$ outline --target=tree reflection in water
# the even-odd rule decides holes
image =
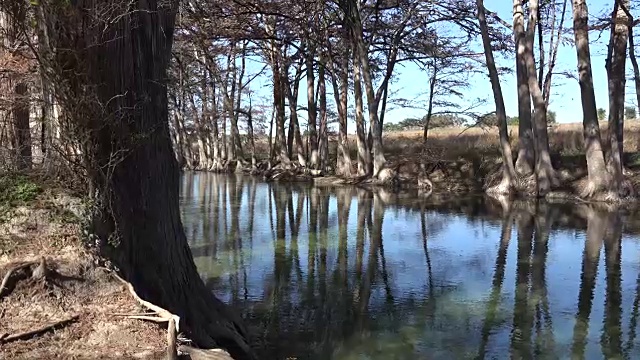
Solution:
[[[183,218],[198,268],[211,290],[235,307],[252,331],[254,347],[267,359],[386,359],[583,358],[640,358],[636,340],[640,301],[640,260],[636,255],[639,249],[640,218],[632,211],[610,211],[591,205],[570,206],[541,203],[510,202],[506,199],[420,197],[410,193],[395,194],[348,187],[314,187],[300,183],[286,184],[266,183],[244,176],[186,173],[182,185]]]

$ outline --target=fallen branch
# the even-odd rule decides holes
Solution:
[[[47,332],[62,328],[72,323],[77,321],[79,319],[79,315],[75,315],[69,318],[49,324],[40,328],[16,334],[9,335],[5,334],[0,336],[0,344],[3,344],[18,340],[27,340]]]
[[[37,262],[27,262],[10,268],[8,271],[5,275],[0,286],[0,299],[5,296],[8,295],[4,293],[6,288],[7,289],[13,284],[9,284],[9,281],[12,275],[16,272],[22,270],[31,266],[35,264],[37,264]]]

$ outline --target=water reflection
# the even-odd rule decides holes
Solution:
[[[634,213],[605,211],[589,205],[572,207],[546,204],[532,204],[480,198],[438,199],[345,187],[337,188],[311,187],[307,185],[263,183],[245,176],[185,173],[182,186],[183,219],[199,271],[214,293],[237,308],[254,335],[253,344],[268,359],[390,359],[599,358],[638,358],[637,327],[640,314],[640,267],[637,217]]]

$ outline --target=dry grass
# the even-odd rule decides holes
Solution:
[[[472,127],[474,128],[454,127],[450,128],[438,128],[429,131],[428,146],[443,147],[454,152],[466,151],[490,151],[497,150],[499,145],[499,136],[497,127],[486,128]],[[552,152],[563,155],[575,155],[584,153],[584,145],[581,123],[555,124],[549,128],[549,141]],[[422,148],[422,130],[418,131],[409,131],[389,132],[384,134],[385,149],[391,154],[398,150],[406,150],[406,148]],[[640,150],[640,120],[625,122],[624,147],[626,152],[636,152]],[[512,146],[517,148],[518,126],[508,126]],[[600,124],[603,140],[608,136],[607,121]]]
[[[156,325],[115,316],[116,313],[134,313],[142,312],[136,302],[121,284],[102,271],[96,269],[93,257],[86,250],[78,237],[79,231],[78,221],[68,211],[78,205],[78,200],[62,193],[46,191],[32,203],[15,208],[9,221],[0,224],[0,278],[15,264],[24,261],[34,261],[44,255],[59,274],[77,279],[65,279],[46,286],[26,280],[21,281],[11,293],[0,300],[0,334],[13,334],[35,328],[79,314],[79,321],[53,332],[38,336],[30,340],[11,342],[0,346],[0,358],[15,359],[97,359],[116,358],[123,359],[146,358],[153,359],[162,357],[165,349],[165,331]]]

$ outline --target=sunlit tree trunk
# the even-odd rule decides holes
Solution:
[[[369,173],[369,165],[371,164],[370,155],[365,137],[365,133],[364,114],[362,93],[361,70],[361,65],[354,55],[353,68],[354,66],[354,94],[355,100],[356,134],[357,157],[358,165],[358,174],[361,176]]]
[[[583,130],[587,164],[589,181],[588,185],[582,192],[581,196],[592,196],[597,192],[605,188],[609,177],[606,169],[597,114],[589,45],[588,24],[588,12],[586,0],[572,0],[573,20],[573,26],[577,55],[579,79],[583,114]]]
[[[484,0],[476,0],[478,11],[478,18],[480,26],[485,56],[490,79],[492,86],[494,99],[496,106],[496,113],[498,121],[500,144],[502,153],[503,169],[503,178],[501,184],[494,188],[494,191],[500,193],[510,193],[514,185],[516,174],[513,162],[513,158],[507,128],[507,123],[506,112],[498,74],[491,46],[483,1]]]
[[[302,63],[299,63],[295,70],[294,80],[285,86],[289,105],[290,117],[290,132],[288,141],[289,141],[288,147],[292,147],[295,142],[295,150],[299,164],[303,167],[307,166],[305,155],[303,141],[301,135],[297,110],[298,104],[298,99],[300,80],[300,75]]]
[[[354,72],[358,71],[361,83],[364,87],[365,93],[367,100],[367,108],[369,116],[369,126],[372,138],[370,151],[372,151],[373,157],[371,161],[373,177],[385,177],[386,174],[381,173],[385,166],[386,160],[383,152],[378,112],[379,99],[375,94],[369,61],[367,48],[365,42],[363,32],[363,26],[360,13],[359,3],[354,0],[347,0],[344,4],[344,9],[350,32],[350,36],[352,43],[353,52]]]
[[[558,185],[558,179],[551,162],[547,129],[547,111],[545,102],[536,73],[536,65],[533,50],[535,29],[538,21],[538,0],[529,0],[529,20],[525,44],[524,61],[525,59],[529,89],[533,101],[534,111],[532,120],[532,124],[535,134],[534,138],[536,154],[535,169],[537,192],[538,196],[544,196],[554,186]]]
[[[318,86],[319,108],[319,113],[320,121],[318,141],[319,165],[320,169],[324,171],[326,170],[328,161],[328,145],[327,102],[326,89],[325,68],[325,64],[321,56],[319,64],[318,76],[319,88]]]
[[[628,18],[621,6],[628,8],[629,0],[616,0],[612,17],[612,25],[606,65],[608,79],[609,103],[608,136],[609,140],[608,169],[615,181],[614,188],[619,187],[622,180],[623,131],[624,127],[625,89],[626,79],[625,74],[626,66],[627,44],[629,34],[629,30],[627,24]]]
[[[533,132],[531,120],[531,96],[529,88],[525,57],[526,47],[526,37],[524,23],[524,14],[522,4],[522,0],[513,0],[513,20],[514,34],[516,49],[516,71],[518,102],[519,137],[518,152],[515,168],[518,174],[524,176],[532,174],[535,158]]]
[[[351,177],[351,161],[348,144],[347,120],[348,114],[348,87],[349,65],[349,56],[348,51],[344,53],[340,65],[340,69],[334,68],[334,60],[331,56],[331,49],[329,49],[330,58],[328,62],[335,103],[337,104],[339,128],[336,161],[336,174],[347,177]]]
[[[626,14],[629,18],[629,32],[628,36],[629,38],[629,58],[632,65],[634,77],[635,90],[636,94],[636,104],[638,108],[638,114],[640,114],[640,67],[637,60],[635,53],[635,47],[633,31],[633,26],[631,25],[633,18],[629,16],[631,14]]]
[[[317,113],[315,97],[315,86],[314,63],[315,48],[308,48],[305,60],[307,87],[307,102],[308,124],[309,159],[310,165],[314,169],[318,167],[319,154],[318,153],[317,128]]]

